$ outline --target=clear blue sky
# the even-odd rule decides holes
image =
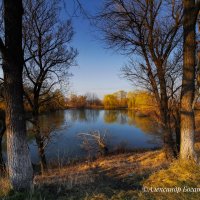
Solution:
[[[72,18],[75,33],[72,44],[74,47],[78,49],[79,54],[77,58],[78,67],[74,67],[71,71],[74,75],[71,80],[71,92],[74,92],[78,94],[84,94],[88,92],[94,92],[101,98],[108,93],[112,93],[119,90],[123,90],[128,91],[132,90],[132,87],[128,81],[123,79],[119,77],[120,73],[120,69],[123,65],[127,63],[128,59],[127,57],[123,56],[111,49],[106,49],[106,44],[99,39],[100,35],[90,23],[88,19],[79,13],[77,16]],[[91,14],[97,13],[98,8],[102,6],[103,1],[97,0],[80,0],[85,10]],[[73,8],[74,5],[73,0],[65,0],[66,4],[66,8],[64,10],[62,15],[67,18],[68,16],[72,15],[74,9]]]

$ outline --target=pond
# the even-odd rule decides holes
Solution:
[[[40,116],[40,126],[42,127],[42,131],[45,132],[52,130],[52,134],[48,143],[45,149],[47,160],[53,162],[64,162],[68,159],[75,159],[82,158],[87,156],[87,152],[83,149],[81,145],[83,141],[79,134],[82,133],[89,133],[95,131],[106,135],[106,140],[110,151],[111,150],[115,150],[115,148],[120,147],[131,149],[145,148],[156,148],[162,146],[162,140],[160,130],[153,121],[153,120],[148,117],[140,117],[136,115],[134,111],[120,110],[93,110],[87,109],[83,110],[73,109],[68,110],[60,111]],[[29,134],[29,145],[31,153],[33,163],[39,162],[36,144],[33,135]],[[30,123],[28,126],[30,130]]]

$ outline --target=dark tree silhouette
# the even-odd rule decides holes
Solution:
[[[26,134],[26,128],[24,111],[23,102],[23,87],[22,80],[23,62],[22,39],[22,19],[23,11],[22,0],[17,0],[13,2],[13,0],[4,0],[3,4],[4,8],[5,43],[1,37],[0,42],[0,49],[2,56],[3,62],[4,84],[4,94],[6,105],[6,117],[7,139],[7,146],[8,168],[10,180],[12,185],[15,190],[27,189],[31,186],[33,177],[33,173],[27,141]]]
[[[41,133],[39,121],[39,113],[42,107],[46,105],[54,98],[56,98],[55,88],[56,90],[60,84],[67,82],[70,75],[69,70],[75,63],[75,59],[77,55],[77,51],[70,46],[71,41],[74,34],[70,19],[62,23],[59,17],[59,1],[53,0],[26,0],[25,6],[24,25],[23,30],[25,62],[24,65],[24,93],[27,101],[31,108],[32,112],[34,131],[39,154],[41,161],[41,170],[43,171],[48,168],[45,153],[45,142],[46,138],[44,134]]]

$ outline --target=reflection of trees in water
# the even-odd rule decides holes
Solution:
[[[104,115],[104,122],[108,124],[114,123],[123,124],[127,124],[127,119],[128,121],[127,114],[127,110],[105,110]]]
[[[48,132],[49,135],[49,132],[54,132],[59,129],[65,126],[64,128],[66,128],[65,120],[65,116],[64,111],[55,111],[57,112],[53,112],[46,114],[40,115],[39,118],[39,122],[41,133],[44,134]],[[33,139],[34,137],[34,135],[32,133],[33,125],[29,122],[27,122],[27,127],[29,134],[29,140]]]
[[[41,130],[44,132],[51,127],[55,129],[59,129],[63,127],[66,128],[65,123],[73,122],[77,121],[90,122],[95,123],[98,119],[100,114],[99,110],[86,109],[82,109],[78,110],[74,109],[75,110],[59,111],[48,114],[42,115],[40,117],[40,122]],[[136,116],[135,112],[131,110],[106,110],[105,109],[103,119],[104,117],[104,122],[110,124],[114,123],[123,124],[127,124],[135,126],[139,128],[144,132],[146,133],[153,134],[157,133],[159,129],[157,125],[151,118],[147,117],[142,117]],[[67,112],[67,117],[65,120],[65,112]],[[30,131],[31,127],[28,123],[28,125]]]
[[[108,124],[117,122],[118,114],[119,114],[118,111],[114,110],[105,110],[104,115],[104,119],[105,123],[109,123]]]
[[[70,120],[73,121],[79,121],[92,122],[96,122],[99,116],[99,110],[85,109],[82,109],[78,110],[70,110],[69,115],[70,113]]]
[[[125,110],[105,110],[104,115],[104,122],[109,124],[113,123],[126,124],[127,122],[127,111]]]
[[[154,134],[158,132],[158,127],[154,121],[149,117],[141,117],[137,116],[135,111],[131,110],[105,110],[104,115],[104,122],[109,124],[114,123],[123,124],[127,124],[132,125],[136,127],[141,129],[143,132],[151,134]]]
[[[79,118],[79,110],[69,110],[68,112],[67,110],[67,115],[69,119],[69,120],[74,122],[78,120]]]
[[[44,130],[45,130],[51,126],[55,129],[59,129],[63,126],[65,122],[65,118],[64,111],[55,111],[57,112],[53,112],[49,114],[39,116],[41,117],[39,118],[40,122],[41,131]]]
[[[127,110],[123,110],[119,111],[118,119],[118,123],[123,124],[127,124],[128,121]]]
[[[131,110],[128,110],[128,113],[127,114],[129,119],[128,122],[129,125],[133,125],[141,129],[143,132],[151,134],[155,134],[158,133],[159,129],[158,125],[149,117],[140,117],[135,114],[137,113]]]
[[[87,121],[94,122],[96,122],[99,116],[99,112],[100,114],[99,110],[86,110]]]

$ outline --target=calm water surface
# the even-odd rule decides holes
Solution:
[[[82,157],[86,156],[86,152],[81,148],[82,139],[77,135],[80,133],[87,133],[93,131],[99,131],[103,134],[105,133],[107,137],[108,144],[110,149],[114,150],[118,146],[124,146],[127,148],[151,148],[158,147],[162,145],[161,134],[158,127],[156,125],[150,118],[146,117],[137,117],[133,111],[115,110],[91,110],[88,109],[84,110],[71,110],[59,111],[46,115],[41,115],[40,120],[41,126],[44,133],[54,129],[51,139],[46,148],[46,153],[48,161],[55,161],[66,160],[66,158],[73,158]],[[29,140],[29,144],[31,152],[32,159],[35,164],[39,161],[36,144],[34,138],[30,133]],[[29,124],[29,128],[31,127]]]

